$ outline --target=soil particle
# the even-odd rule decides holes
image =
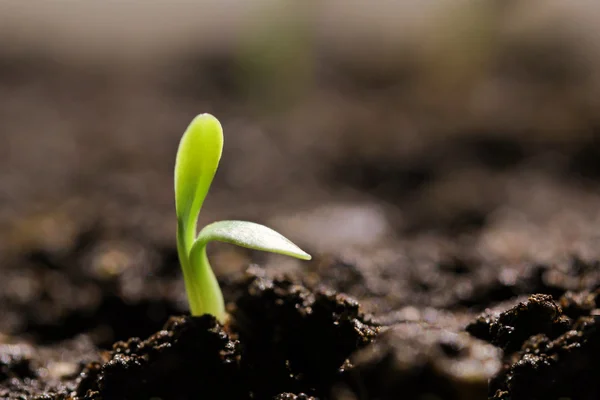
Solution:
[[[542,334],[530,338],[519,352],[511,356],[512,363],[507,363],[502,373],[490,383],[490,393],[493,399],[529,400],[554,399],[567,398],[581,400],[590,400],[600,398],[600,384],[598,380],[598,362],[596,357],[589,355],[600,354],[600,317],[581,317],[570,330],[553,340]]]
[[[162,330],[143,341],[134,337],[125,342],[116,342],[104,363],[93,363],[87,366],[77,388],[77,397],[87,399],[146,399],[155,397],[170,399],[196,399],[200,393],[208,398],[237,399],[247,398],[242,385],[232,385],[231,382],[241,382],[239,364],[239,343],[230,337],[211,315],[201,317],[172,317]]]
[[[301,393],[297,395],[290,393],[282,393],[281,395],[275,396],[273,400],[318,400],[318,398],[306,395],[306,394]]]
[[[456,333],[445,330],[413,323],[399,324],[381,334],[377,341],[351,357],[351,362],[355,366],[349,373],[347,382],[339,388],[339,392],[333,398],[337,400],[356,399],[379,399],[383,400],[405,398],[415,399],[430,398],[449,400],[477,400],[485,398],[488,388],[488,380],[501,369],[501,351],[493,346],[463,333]]]
[[[114,344],[112,350],[105,353],[103,359],[89,362],[80,374],[72,393],[73,398],[89,400],[104,399],[138,399],[159,398],[176,400],[195,399],[198,395],[226,400],[261,399],[285,399],[314,400],[327,398],[332,384],[342,378],[353,367],[348,359],[353,352],[369,344],[376,336],[379,328],[367,320],[361,313],[357,302],[345,296],[327,291],[313,291],[284,279],[270,279],[265,277],[260,269],[251,268],[243,282],[239,283],[238,296],[228,325],[224,328],[212,317],[172,317],[162,330],[143,340],[136,338]]]
[[[565,293],[560,299],[560,305],[565,315],[573,319],[586,315],[590,315],[592,311],[600,306],[599,291],[592,292],[586,291],[577,293],[571,292]]]
[[[535,295],[504,312],[499,314],[488,312],[469,325],[466,329],[474,335],[488,341],[505,350],[504,364],[501,372],[490,381],[489,395],[491,399],[501,400],[542,400],[567,398],[581,400],[588,400],[600,398],[600,383],[597,378],[599,366],[596,357],[591,356],[600,352],[600,319],[596,304],[598,292],[583,291],[577,293],[567,292],[556,302],[548,295]]]
[[[179,275],[169,276],[171,270],[180,271],[177,263],[170,260],[168,252],[155,250],[147,244],[129,240],[106,240],[99,227],[97,231],[81,232],[77,241],[82,243],[70,249],[51,251],[41,248],[30,249],[14,256],[14,261],[5,263],[0,266],[4,284],[0,286],[0,301],[3,305],[3,316],[0,320],[0,331],[13,335],[24,334],[38,342],[49,344],[70,338],[82,333],[91,333],[95,342],[103,348],[110,347],[114,341],[126,339],[133,336],[146,336],[161,328],[168,316],[182,313],[185,305],[172,293],[183,293],[178,287],[184,283]],[[61,231],[52,233],[58,235]]]
[[[301,282],[310,287],[324,285],[359,299],[365,310],[377,316],[396,311],[407,306],[459,312],[467,308],[477,312],[519,296],[528,296],[534,293],[553,295],[556,299],[567,291],[579,291],[600,286],[600,269],[592,256],[555,258],[555,263],[541,263],[531,260],[510,258],[511,249],[507,246],[506,253],[492,251],[486,246],[492,246],[486,240],[465,236],[460,241],[433,233],[417,235],[409,239],[402,239],[395,242],[396,250],[392,252],[384,248],[370,247],[368,256],[361,254],[361,250],[348,250],[340,257],[321,257],[317,261],[290,270],[295,282]],[[267,269],[268,274],[278,270],[274,264]]]
[[[0,344],[0,399],[22,399],[26,398],[47,399],[63,399],[75,388],[74,379],[86,363],[99,359],[99,355],[96,351],[94,345],[84,335],[74,339],[57,344],[51,347],[34,347],[25,343]]]
[[[536,294],[529,297],[529,299],[502,313],[496,318],[488,313],[484,313],[473,322],[467,326],[467,331],[474,336],[487,341],[509,352],[518,350],[526,339],[534,335],[542,333],[552,338],[556,337],[569,329],[569,318],[562,314],[562,309],[553,301],[551,296],[547,295]]]
[[[0,381],[4,381],[15,378],[20,379],[33,377],[35,374],[31,367],[31,356],[32,348],[26,345],[5,345],[0,346],[1,353],[0,360]]]
[[[318,393],[327,393],[332,382],[352,368],[347,359],[352,353],[370,343],[378,333],[378,328],[362,314],[358,303],[349,297],[331,291],[321,290],[312,291],[287,279],[270,279],[258,268],[249,269],[244,292],[237,302],[233,315],[234,328],[239,334],[242,351],[242,363],[250,381],[257,386],[257,398],[269,398],[281,392],[304,393],[312,396]]]

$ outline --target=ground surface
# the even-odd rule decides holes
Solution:
[[[248,100],[244,89],[232,84],[231,60],[225,57],[191,63],[169,75],[134,76],[59,65],[47,60],[7,57],[0,65],[0,397],[54,399],[189,399],[201,397],[227,399],[485,399],[597,399],[600,394],[600,245],[600,146],[593,121],[560,132],[503,126],[492,119],[486,128],[425,126],[415,113],[443,117],[439,109],[426,102],[408,110],[403,79],[372,80],[372,72],[340,64],[317,71],[317,84],[275,113],[267,95],[263,104]],[[195,112],[211,111],[222,119],[227,139],[223,162],[200,222],[226,218],[250,219],[276,228],[315,257],[309,263],[222,246],[211,248],[211,257],[229,303],[230,321],[224,328],[208,317],[189,318],[175,247],[172,189],[172,169],[178,137]],[[565,82],[577,73],[566,69],[550,80]],[[562,88],[541,84],[543,93],[561,93]]]

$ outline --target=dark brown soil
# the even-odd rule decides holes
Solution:
[[[24,393],[33,397],[87,399],[147,399],[151,398],[194,399],[200,395],[209,398],[233,399],[312,398],[300,393],[322,396],[330,392],[333,383],[343,380],[353,367],[348,359],[352,353],[370,344],[380,330],[377,325],[365,319],[358,309],[358,303],[342,295],[324,291],[311,291],[288,280],[270,280],[257,270],[252,270],[240,285],[241,296],[236,303],[231,325],[220,326],[212,316],[194,317],[171,317],[163,329],[144,340],[135,337],[114,343],[111,350],[98,354],[92,346],[78,348],[81,353],[69,354],[64,368],[70,373],[61,380],[47,380],[50,359],[37,360],[28,345],[5,345],[2,354],[1,380],[4,394],[16,397]],[[290,391],[300,394],[297,398]]]
[[[398,114],[398,104],[408,100],[390,88],[372,87],[343,71],[319,71],[318,89],[286,114],[265,115],[238,97],[221,62],[201,74],[225,74],[192,86],[197,73],[175,74],[149,88],[143,80],[123,88],[121,78],[56,65],[38,69],[43,60],[16,60],[26,67],[0,70],[0,116],[11,122],[15,114],[28,123],[15,134],[7,121],[0,134],[0,174],[0,398],[54,400],[206,399],[267,400],[479,400],[590,400],[600,398],[600,319],[600,153],[596,122],[589,120],[583,130],[563,133],[522,130],[471,129],[422,135]],[[224,126],[238,132],[232,139],[201,221],[242,218],[273,225],[314,255],[313,261],[302,263],[224,246],[212,247],[210,256],[228,302],[230,320],[224,327],[208,316],[190,318],[174,242],[172,195],[172,162],[181,128],[199,109],[222,114]],[[40,119],[30,117],[31,105],[40,102]],[[405,111],[429,115],[426,105]],[[362,105],[345,101],[345,97],[371,100]],[[68,122],[55,115],[75,115]],[[90,98],[85,106],[72,99]],[[37,134],[47,128],[50,140]],[[211,93],[210,102],[199,93]],[[105,110],[100,117],[90,110]]]
[[[540,295],[531,296],[527,301],[497,315],[492,311],[480,317],[466,328],[469,332],[488,341],[505,350],[506,362],[501,372],[490,382],[489,397],[495,399],[536,399],[559,398],[594,399],[600,397],[600,385],[595,372],[599,366],[596,356],[600,345],[598,337],[598,292],[582,292],[575,294],[568,292],[555,303],[550,296]]]
[[[567,397],[592,400],[600,391],[595,375],[596,333],[598,292],[568,292],[560,285],[548,285],[549,277],[558,271],[541,265],[523,270],[523,282],[499,286],[497,280],[480,279],[485,273],[457,260],[439,263],[438,277],[462,285],[466,275],[483,287],[472,298],[454,302],[445,297],[448,307],[434,308],[424,300],[403,306],[400,299],[396,311],[369,318],[362,314],[356,300],[325,288],[337,284],[333,279],[343,268],[354,274],[352,285],[345,279],[337,281],[352,293],[354,285],[367,279],[356,266],[330,260],[327,266],[316,264],[304,276],[306,282],[321,277],[319,285],[286,278],[272,278],[280,273],[252,267],[245,274],[230,276],[227,293],[235,300],[230,304],[231,320],[225,329],[212,318],[171,317],[162,329],[131,323],[137,314],[148,315],[144,298],[134,305],[102,299],[93,304],[92,312],[112,307],[113,312],[101,312],[107,319],[82,318],[86,309],[64,312],[69,316],[55,325],[38,320],[41,314],[22,308],[16,327],[41,335],[36,339],[51,342],[63,340],[75,330],[95,332],[103,323],[114,329],[102,336],[92,334],[46,346],[35,347],[20,343],[2,345],[1,392],[6,398],[107,399],[192,399],[200,393],[211,398],[234,399],[394,399],[403,396],[418,398],[433,396],[442,399],[480,399],[487,394],[494,399],[543,399]],[[146,339],[134,337],[115,343],[110,350],[100,351],[87,338],[91,337],[103,343],[106,337],[128,337],[133,328],[148,332],[157,331]],[[490,296],[498,301],[509,300],[477,316],[463,309],[464,304],[479,305],[481,296]],[[537,294],[511,307],[509,299],[533,287],[538,291],[565,293],[554,301],[551,295]],[[595,272],[576,259],[564,273],[563,283],[569,275],[585,278],[585,271]],[[178,309],[175,301],[165,298],[153,300],[165,309]],[[95,282],[101,289],[105,282]]]

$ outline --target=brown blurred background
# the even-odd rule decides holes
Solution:
[[[174,242],[173,167],[177,143],[188,122],[198,113],[211,112],[223,122],[226,142],[221,167],[200,220],[206,222],[222,218],[242,218],[268,223],[316,254],[340,253],[352,249],[354,257],[369,259],[375,250],[383,258],[404,239],[434,232],[455,243],[475,234],[478,252],[491,257],[541,259],[584,249],[598,236],[585,226],[599,217],[600,142],[598,138],[600,95],[600,5],[593,1],[355,1],[351,0],[309,1],[84,1],[11,0],[0,2],[0,249],[7,258],[13,250],[33,246],[61,252],[86,225],[100,223],[110,232],[170,247]]]

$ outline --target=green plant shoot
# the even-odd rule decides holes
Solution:
[[[199,214],[219,164],[223,146],[223,134],[221,125],[215,117],[209,114],[201,114],[194,118],[181,139],[176,157],[174,181],[177,222],[177,249],[183,273],[191,314],[196,315],[211,314],[223,323],[227,319],[222,292],[208,260],[206,250],[207,244],[212,241],[221,241],[252,249],[282,254],[309,261],[312,257],[283,236],[269,228],[255,223],[242,221],[222,221],[209,224],[197,234],[197,222]]]

